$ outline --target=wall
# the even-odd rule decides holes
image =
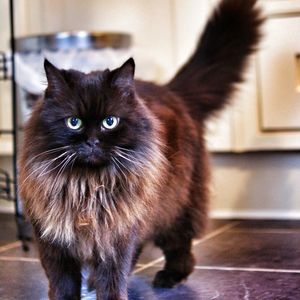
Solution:
[[[250,153],[246,154],[214,154],[211,159],[213,171],[212,196],[211,207],[212,215],[216,217],[277,218],[295,218],[300,219],[300,153]]]
[[[284,219],[300,219],[300,153],[250,153],[246,154],[211,154],[211,161],[212,169],[211,200],[210,204],[212,216],[222,218],[261,218]],[[11,161],[11,157],[0,157],[0,167],[10,169]],[[0,211],[12,211],[14,207],[6,201],[0,201]]]
[[[20,36],[26,33],[52,32],[58,30],[82,29],[91,30],[117,30],[121,28],[134,32],[136,45],[147,50],[155,57],[163,60],[167,69],[174,71],[174,66],[181,64],[188,54],[187,49],[193,45],[196,35],[203,24],[205,17],[209,9],[205,1],[191,0],[162,1],[158,0],[145,1],[137,0],[122,1],[114,0],[108,2],[100,0],[75,1],[83,6],[76,10],[74,0],[52,1],[26,0],[16,0],[16,13],[19,17],[16,30]],[[286,218],[300,218],[300,204],[298,200],[300,193],[300,155],[296,153],[261,153],[251,154],[214,154],[211,158],[213,173],[211,208],[213,216],[226,217],[263,217]],[[4,13],[4,18],[0,18],[1,31],[0,44],[2,48],[7,48],[8,29],[4,26],[7,22],[7,15]],[[11,114],[6,108],[10,106],[5,104],[6,110],[0,112],[0,124],[9,127],[9,122],[3,120]],[[0,167],[11,169],[11,158],[3,155],[0,159]],[[186,14],[191,15],[192,10],[199,18],[186,23],[184,18]],[[1,15],[8,10],[8,1],[0,0],[1,6]],[[7,209],[7,202],[0,202],[0,210]],[[174,23],[174,15],[184,27]],[[0,101],[8,101],[8,97],[1,95]],[[176,28],[177,34],[175,39],[174,32],[169,28]],[[80,26],[80,20],[85,20],[85,26]],[[183,39],[185,47],[179,47]],[[96,5],[97,9],[87,9]],[[163,26],[158,22],[163,22],[167,26]],[[117,19],[117,24],[111,21]],[[27,13],[30,17],[24,18]],[[207,3],[215,1],[207,0]],[[40,7],[35,9],[34,5]]]

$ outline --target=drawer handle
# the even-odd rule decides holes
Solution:
[[[296,71],[296,89],[297,93],[300,93],[300,53],[296,53],[295,55]]]

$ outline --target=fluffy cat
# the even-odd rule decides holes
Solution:
[[[166,260],[164,268],[156,274],[154,281],[155,287],[171,287],[188,277],[193,270],[194,260],[191,250],[192,239],[201,237],[207,220],[208,182],[209,175],[203,135],[205,120],[227,103],[236,83],[240,82],[248,57],[254,50],[260,36],[259,29],[262,20],[254,0],[223,0],[209,19],[195,52],[188,61],[168,84],[161,86],[134,79],[135,62],[131,58],[119,68],[85,74],[75,70],[59,70],[45,59],[45,67],[48,83],[44,99],[36,104],[25,130],[24,146],[19,164],[20,194],[23,200],[25,210],[33,225],[42,263],[49,281],[49,298],[53,300],[64,299],[80,300],[81,278],[81,266],[88,264],[93,271],[94,285],[98,300],[126,300],[128,276],[145,242],[151,240],[163,250]]]

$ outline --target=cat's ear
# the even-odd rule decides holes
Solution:
[[[64,78],[60,70],[51,63],[46,59],[44,61],[44,67],[48,83],[48,89],[52,90],[56,90],[61,88],[66,85],[65,79]]]
[[[135,63],[133,59],[134,58],[129,58],[122,66],[117,69],[113,70],[112,84],[118,88],[123,89],[129,89],[127,88],[133,89],[134,85],[134,79]]]

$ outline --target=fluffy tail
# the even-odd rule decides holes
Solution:
[[[247,58],[255,49],[260,37],[260,26],[263,20],[260,13],[260,10],[255,7],[256,0],[223,0],[215,10],[209,20],[206,26],[195,51],[189,60],[179,71],[167,86],[185,100],[194,118],[199,120],[205,118],[215,111],[220,109],[229,101],[229,97],[233,91],[235,84],[241,82],[243,78],[242,74],[247,62]]]

